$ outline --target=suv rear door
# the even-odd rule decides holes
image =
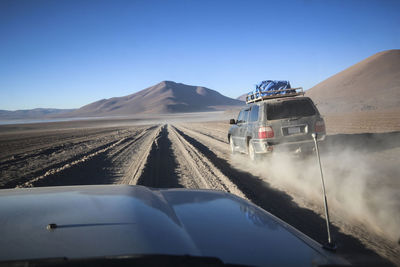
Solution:
[[[240,151],[245,152],[247,144],[246,143],[246,136],[247,130],[248,118],[250,107],[246,107],[240,112],[238,117],[237,124],[238,128],[237,129],[237,133],[235,141],[235,144],[240,147]]]
[[[255,104],[253,105],[252,105],[249,116],[249,120],[247,128],[247,136],[251,138],[258,138],[258,134],[259,118],[259,109],[260,111],[259,105]]]
[[[312,139],[311,134],[316,121],[319,117],[319,113],[310,99],[306,98],[299,98],[295,99],[290,99],[268,103],[266,111],[266,116],[268,121],[271,125],[275,133],[275,138],[274,142],[294,142]]]

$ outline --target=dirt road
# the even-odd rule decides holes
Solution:
[[[218,122],[208,123],[180,123],[139,126],[88,128],[42,131],[27,131],[16,134],[4,132],[0,134],[0,188],[64,185],[105,184],[114,183],[168,188],[175,187],[216,189],[232,193],[249,200],[287,222],[314,239],[322,243],[326,240],[325,222],[321,216],[322,212],[320,198],[316,202],[311,193],[309,199],[297,188],[291,188],[274,180],[272,170],[239,163],[248,162],[246,155],[232,157],[226,137],[229,124]],[[400,251],[394,243],[374,233],[366,226],[347,220],[341,211],[334,208],[332,213],[338,216],[334,219],[333,234],[339,246],[338,252],[355,263],[387,263],[378,253],[393,262],[400,263],[398,256]]]

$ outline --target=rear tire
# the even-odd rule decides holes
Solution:
[[[231,136],[229,139],[229,140],[231,152],[231,154],[235,154],[238,152],[235,151],[235,147]]]
[[[248,146],[248,154],[251,160],[252,161],[254,162],[258,160],[258,156],[255,152],[253,144],[252,144],[250,139]]]

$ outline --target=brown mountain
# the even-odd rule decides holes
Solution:
[[[247,94],[248,93],[244,94],[236,98],[238,100],[242,101],[246,101]]]
[[[322,114],[338,114],[343,113],[376,111],[376,112],[400,110],[400,50],[388,50],[376,54],[350,67],[320,83],[306,91],[306,95],[312,98],[317,105]]]
[[[68,115],[81,116],[88,116],[125,115],[143,113],[152,113],[156,114],[167,113],[190,112],[222,110],[231,106],[243,105],[243,102],[226,97],[215,91],[204,87],[187,85],[170,81],[165,81],[130,95],[122,97],[114,97],[109,99],[105,99],[86,105]]]

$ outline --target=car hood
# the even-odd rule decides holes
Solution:
[[[108,256],[142,254],[184,255],[216,257],[227,263],[254,265],[276,264],[283,265],[304,265],[333,263],[339,260],[329,253],[321,250],[319,245],[280,220],[249,202],[228,193],[210,190],[166,189],[152,189],[140,186],[92,185],[94,186],[79,186],[0,190],[0,237],[0,261],[62,257],[73,258],[84,258]]]

